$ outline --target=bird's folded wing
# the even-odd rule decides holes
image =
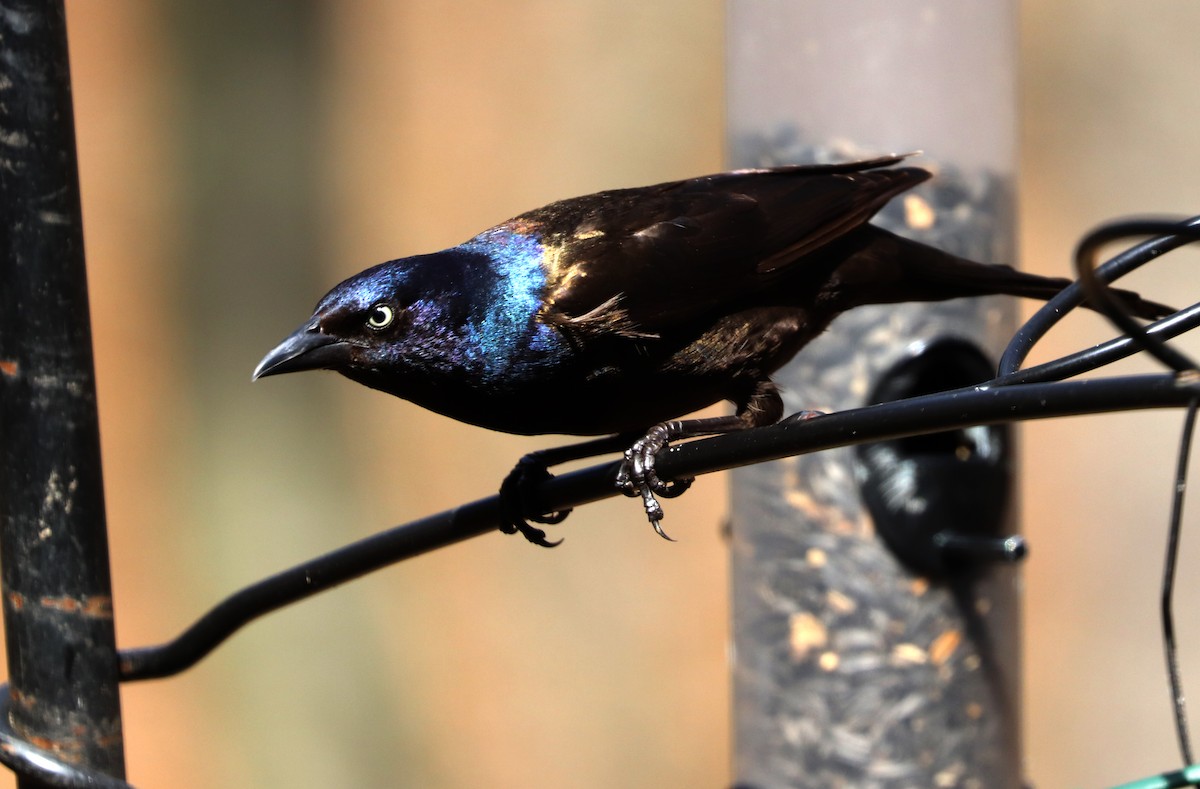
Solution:
[[[893,157],[841,165],[796,166],[732,172],[637,189],[608,192],[574,200],[571,212],[556,203],[520,218],[539,227],[553,253],[543,319],[582,332],[611,332],[618,324],[628,336],[666,333],[751,296],[757,304],[770,288],[804,288],[806,263],[818,259],[821,249],[866,223],[889,199],[930,177],[922,168],[871,169],[898,161]],[[813,278],[825,276],[813,269]]]

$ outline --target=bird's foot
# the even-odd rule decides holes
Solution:
[[[546,462],[536,452],[523,456],[506,477],[500,488],[500,495],[503,517],[499,530],[507,534],[521,533],[529,542],[546,548],[558,546],[563,540],[549,541],[544,530],[531,525],[529,521],[550,525],[562,523],[570,513],[570,509],[538,515],[530,515],[531,491],[538,484],[554,477],[548,470]]]
[[[694,478],[688,478],[666,482],[662,481],[656,473],[655,462],[657,453],[668,445],[671,440],[683,435],[683,425],[676,420],[656,425],[624,452],[624,459],[616,476],[616,486],[628,497],[641,497],[648,518],[655,531],[665,539],[674,541],[664,531],[660,525],[665,513],[656,497],[674,498],[685,492],[693,484]]]

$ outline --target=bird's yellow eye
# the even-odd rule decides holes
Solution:
[[[385,328],[393,322],[395,315],[394,310],[386,304],[381,303],[373,306],[368,312],[366,322],[371,329],[378,330]]]

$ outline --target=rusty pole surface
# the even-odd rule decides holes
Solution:
[[[94,373],[64,7],[62,2],[0,0],[0,567],[10,689],[10,725],[17,737],[74,770],[123,778],[124,758]],[[60,785],[51,769],[20,775],[21,787]]]

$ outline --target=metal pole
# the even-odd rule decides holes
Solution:
[[[0,570],[8,661],[10,724],[15,734],[53,760],[87,772],[124,777],[124,758],[95,388],[64,8],[63,3],[44,0],[0,0],[0,433]],[[21,787],[51,786],[45,771],[22,772]],[[12,749],[5,748],[5,763],[13,766]]]
[[[910,439],[883,447],[835,450],[741,469],[733,474],[732,534],[735,772],[738,785],[759,788],[793,786],[1019,786],[1017,579],[1009,567],[959,573],[951,546],[970,547],[1013,528],[1011,442],[1004,428],[971,428],[928,440]],[[1010,0],[965,5],[951,0],[841,2],[837,0],[733,0],[729,6],[729,136],[733,166],[859,158],[890,152],[925,151],[911,163],[937,170],[933,183],[882,211],[877,223],[982,262],[1013,262],[1011,180],[1015,157],[1015,8]],[[1001,300],[982,300],[860,309],[843,316],[778,377],[790,411],[841,409],[984,380],[1012,328],[1010,306]]]

